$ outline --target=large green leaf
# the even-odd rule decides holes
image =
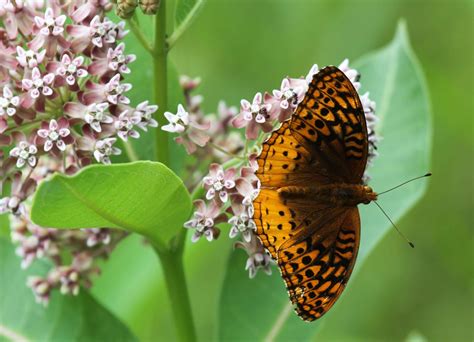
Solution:
[[[362,59],[356,66],[362,75],[363,92],[370,90],[371,98],[377,102],[377,113],[380,118],[377,131],[383,138],[378,147],[379,156],[369,171],[372,178],[371,185],[379,192],[410,178],[423,174],[428,171],[431,142],[431,126],[429,101],[424,79],[421,70],[410,46],[405,25],[401,23],[393,40],[388,46]],[[288,302],[288,298],[277,270],[272,277],[259,276],[251,282],[242,267],[245,257],[240,253],[234,253],[229,261],[228,271],[223,289],[220,308],[221,322],[219,336],[222,340],[240,339],[245,340],[261,340],[265,339],[286,340],[311,340],[324,320],[337,319],[338,305],[319,321],[311,324],[305,323],[295,316]],[[390,229],[390,223],[373,204],[361,207],[362,227],[362,238],[356,272],[373,248]],[[426,180],[411,183],[402,189],[381,196],[379,202],[391,215],[394,220],[398,219],[420,199],[426,189]],[[352,310],[355,316],[361,307],[352,307],[345,310]],[[345,295],[350,296],[350,284],[349,289],[345,291]]]
[[[191,22],[196,16],[202,8],[206,0],[177,0],[175,10],[175,29],[180,29],[183,25],[188,26]]]
[[[33,221],[40,226],[58,228],[71,228],[104,227],[119,228],[138,233],[148,237],[153,241],[157,241],[165,244],[183,227],[183,223],[189,216],[191,209],[191,202],[190,197],[181,180],[169,169],[160,163],[142,161],[128,164],[104,165],[94,165],[86,168],[72,177],[56,174],[48,181],[42,183],[35,194],[31,216]]]
[[[125,325],[99,304],[83,289],[77,297],[64,296],[55,291],[47,308],[35,302],[33,292],[25,285],[28,275],[45,273],[46,264],[34,263],[27,272],[21,269],[19,257],[15,255],[14,247],[4,239],[0,237],[0,340],[6,339],[13,341],[132,341],[136,340]]]

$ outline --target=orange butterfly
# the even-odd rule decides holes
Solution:
[[[306,94],[291,118],[274,131],[262,147],[262,151],[257,160],[259,168],[256,173],[261,182],[261,194],[254,200],[256,232],[261,241],[278,265],[287,288],[291,302],[296,305],[296,313],[305,321],[312,321],[320,317],[330,309],[344,289],[354,266],[360,241],[360,220],[357,204],[366,204],[377,199],[377,194],[362,182],[368,155],[368,136],[364,111],[357,92],[345,74],[334,66],[329,66],[315,74]]]

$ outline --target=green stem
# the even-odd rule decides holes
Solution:
[[[162,267],[167,288],[172,306],[172,310],[176,327],[177,336],[180,341],[196,341],[196,334],[193,321],[188,290],[184,270],[182,248],[170,250],[156,246],[154,248],[159,257]]]
[[[137,16],[134,14],[132,18],[127,20],[128,23],[132,32],[141,44],[150,54],[154,53],[153,49],[150,43],[140,28]]]
[[[140,160],[135,150],[130,141],[125,141],[124,143],[124,147],[127,155],[129,159],[132,162]]]
[[[163,114],[167,109],[168,101],[167,90],[167,57],[166,28],[166,0],[162,0],[160,6],[159,12],[155,17],[155,31],[153,51],[154,60],[153,63],[153,77],[154,95],[155,103],[159,105],[159,109],[156,113],[156,119],[161,127],[167,124],[167,121]],[[169,165],[169,152],[168,133],[159,129],[156,133],[156,141],[155,145],[156,149],[156,159],[166,165]]]

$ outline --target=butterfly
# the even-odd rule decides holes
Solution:
[[[377,194],[362,181],[367,164],[369,143],[364,110],[357,92],[351,82],[342,71],[333,66],[327,66],[314,75],[307,92],[290,119],[284,122],[262,145],[262,150],[257,159],[259,167],[256,174],[261,183],[260,193],[253,203],[255,211],[253,218],[257,227],[256,234],[268,252],[278,265],[291,301],[296,307],[296,312],[304,321],[312,321],[324,315],[334,304],[345,288],[354,266],[360,242],[360,219],[357,204],[366,204],[377,199]]]

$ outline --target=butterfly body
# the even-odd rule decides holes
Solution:
[[[262,145],[262,153],[257,157],[258,169],[255,173],[261,182],[260,193],[253,203],[255,212],[253,218],[257,227],[256,233],[263,245],[279,267],[291,301],[296,307],[297,314],[306,321],[312,321],[319,318],[331,308],[343,291],[354,267],[360,240],[360,219],[357,205],[375,200],[378,195],[364,184],[363,177],[367,165],[368,149],[368,136],[364,110],[356,90],[345,74],[336,67],[329,66],[315,74],[307,92],[290,119],[284,122]]]
[[[277,191],[283,199],[304,199],[338,207],[354,207],[361,203],[366,204],[377,199],[377,194],[368,186],[361,184],[351,184],[341,183],[339,184],[333,184],[317,186],[289,186],[277,188]]]

